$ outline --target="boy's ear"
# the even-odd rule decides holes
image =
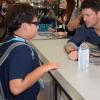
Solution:
[[[23,24],[21,26],[23,30],[28,31],[29,27],[29,24],[25,23],[21,23]]]

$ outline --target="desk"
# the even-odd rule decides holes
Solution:
[[[90,64],[88,70],[86,71],[80,71],[78,67],[78,65],[76,61],[72,61],[68,59],[66,52],[64,50],[64,44],[66,43],[66,39],[58,39],[54,40],[32,40],[31,42],[32,46],[36,49],[43,63],[47,63],[48,61],[52,61],[61,63],[62,65],[62,67],[61,68],[50,72],[52,75],[59,83],[63,88],[73,99],[74,100],[100,100],[100,66],[97,66]]]

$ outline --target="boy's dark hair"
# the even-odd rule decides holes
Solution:
[[[90,8],[96,12],[96,14],[99,10],[100,12],[100,0],[84,0],[81,7],[81,10],[86,8]]]
[[[15,33],[13,32],[20,28],[21,24],[25,22],[27,23],[31,23],[35,16],[36,17],[37,16],[36,9],[27,3],[17,3],[19,4],[14,4],[9,7],[7,11],[7,14],[5,16],[3,24],[4,23],[3,27],[4,25],[4,33],[3,38],[7,37],[8,35],[12,35]]]

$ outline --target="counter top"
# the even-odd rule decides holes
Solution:
[[[67,40],[68,39],[63,39],[47,40],[34,40],[34,38],[31,42],[31,44],[37,51],[39,55],[41,60],[43,63],[47,63],[48,61],[59,62],[61,64],[61,68],[50,72],[53,76],[59,83],[64,89],[73,99],[74,100],[100,100],[100,65],[96,66],[92,64],[90,64],[87,70],[83,70],[83,71],[79,69],[77,61],[73,61],[69,60],[66,53],[64,49],[64,46]]]

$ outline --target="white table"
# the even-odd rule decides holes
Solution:
[[[47,63],[49,61],[59,62],[62,66],[61,68],[55,71],[52,71],[50,72],[52,75],[66,92],[74,99],[72,100],[100,100],[100,66],[97,66],[90,64],[88,69],[87,71],[85,70],[83,71],[79,70],[78,66],[77,61],[73,61],[69,60],[66,53],[64,49],[64,46],[67,40],[65,39],[48,40],[34,40],[34,38],[31,42],[33,47],[35,47],[35,48],[39,54],[40,58],[41,59],[43,63]]]

